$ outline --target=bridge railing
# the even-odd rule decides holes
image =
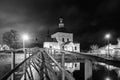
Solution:
[[[7,73],[2,78],[0,78],[0,80],[18,80],[19,78],[21,78],[22,75],[24,74],[24,70],[25,68],[24,67],[28,67],[29,64],[29,62],[32,57],[36,55],[36,52],[33,52],[31,56],[29,55],[30,56],[25,59],[25,60],[22,61],[21,63],[19,63],[18,65],[15,64],[15,60],[14,60],[13,65],[14,65],[14,69],[13,69]],[[15,59],[15,55],[17,52],[16,50],[9,50],[9,51],[6,51],[10,53],[10,52],[13,53],[14,57],[11,57]],[[26,64],[26,66],[25,65]],[[16,65],[16,66],[15,66]]]
[[[61,75],[57,75],[63,71],[65,72],[66,78],[68,78],[68,80],[74,80],[74,77],[73,79],[72,75],[65,71],[65,69],[54,59],[53,54],[52,56],[50,52],[51,50],[49,49],[39,49],[39,50],[32,52],[32,54],[19,64],[13,69],[2,77],[0,80],[43,80],[43,78],[49,78],[51,80],[58,80],[58,77]],[[15,53],[15,51],[11,51],[14,53]],[[57,69],[58,71],[55,70]],[[52,65],[53,64],[55,65]]]
[[[45,52],[53,62],[59,69],[62,74],[63,71],[65,75],[64,76],[66,78],[68,79],[66,80],[75,80],[71,74],[64,69],[64,66],[61,65],[55,60],[56,54],[55,52],[56,50],[58,55],[60,53],[61,54],[67,52],[65,53],[70,53],[66,51],[60,51],[59,49],[55,49],[45,48],[45,50],[44,48]],[[53,52],[54,53],[49,53],[49,52]],[[66,79],[62,79],[60,80],[64,80]],[[63,76],[63,74],[61,75]],[[61,52],[62,52],[63,53],[61,53]]]

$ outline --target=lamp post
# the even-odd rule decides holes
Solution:
[[[110,42],[109,41],[111,37],[111,34],[109,33],[105,35],[105,39],[107,39],[108,48],[108,52],[106,56],[107,56],[108,60],[110,58],[109,45]],[[108,77],[107,76],[106,80],[110,80],[109,73],[109,65],[107,65],[107,69]]]
[[[23,46],[24,57],[24,61],[26,59],[26,55],[25,46],[25,40],[26,42],[29,38],[27,34],[24,34],[23,36],[22,34]],[[24,65],[24,80],[26,80],[26,62]]]
[[[109,48],[109,44],[110,42],[109,41],[111,37],[111,34],[109,33],[105,35],[105,39],[107,39],[108,48],[108,52],[107,56],[109,59],[110,55]]]

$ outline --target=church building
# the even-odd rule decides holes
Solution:
[[[63,50],[75,52],[80,52],[80,44],[78,43],[74,43],[73,38],[73,33],[71,33],[67,32],[66,28],[64,26],[63,20],[64,19],[60,18],[59,28],[58,28],[56,33],[52,34],[51,37],[53,40],[53,41],[44,42],[43,47],[46,48],[59,49],[61,48],[61,45]],[[64,45],[63,47],[62,45],[63,43]]]
[[[47,40],[49,41],[44,42],[43,47],[45,48],[49,48],[59,50],[61,49],[67,51],[76,52],[80,52],[80,44],[78,43],[74,43],[73,38],[73,33],[69,33],[64,26],[63,20],[64,19],[60,18],[59,26],[57,30],[57,32],[55,32],[55,33],[51,35],[51,39]],[[76,62],[72,63],[65,63],[65,67],[67,71],[68,69],[71,73],[72,72],[75,70],[79,70],[80,68],[80,63]],[[54,54],[60,54],[58,53],[60,52],[56,53]]]

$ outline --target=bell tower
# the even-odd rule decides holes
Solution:
[[[65,26],[64,28],[63,18],[59,18],[59,23],[58,27],[57,32],[52,35],[51,34],[51,38],[55,38],[57,41],[61,43],[62,42],[66,42],[70,41],[73,42],[73,35],[74,34],[70,33],[67,32]]]
[[[59,28],[63,28],[64,27],[63,18],[59,18],[60,22],[59,23]]]

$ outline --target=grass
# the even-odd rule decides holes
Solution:
[[[11,63],[12,59],[11,58],[11,54],[9,53],[0,53],[0,78],[4,75],[11,70]],[[24,60],[24,54],[22,53],[16,53],[15,56],[15,63],[18,64]]]

